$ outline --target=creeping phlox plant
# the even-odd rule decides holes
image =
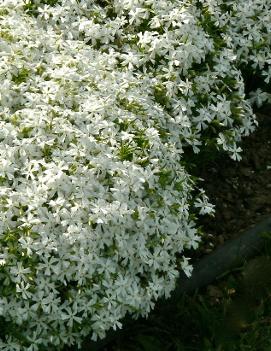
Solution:
[[[190,277],[192,267],[183,253],[184,249],[197,248],[200,237],[194,222],[194,215],[214,212],[202,188],[197,190],[193,179],[186,170],[183,156],[189,148],[197,154],[203,146],[213,145],[228,151],[233,159],[240,159],[240,139],[254,130],[257,123],[250,103],[270,100],[268,89],[259,91],[246,98],[242,72],[249,67],[260,75],[267,87],[271,76],[271,5],[269,0],[240,0],[236,1],[186,0],[1,0],[0,7],[0,281],[0,350],[36,350],[60,348],[65,344],[80,344],[85,336],[90,335],[93,340],[104,337],[108,329],[121,327],[120,321],[128,312],[134,316],[147,315],[159,297],[170,295],[181,269]]]

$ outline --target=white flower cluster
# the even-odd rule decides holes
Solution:
[[[214,211],[202,188],[195,191],[194,179],[186,171],[184,158],[187,148],[199,153],[201,146],[216,145],[229,152],[232,158],[240,159],[239,139],[254,130],[256,123],[250,101],[246,100],[241,67],[250,66],[260,71],[268,84],[270,77],[270,16],[271,6],[269,0],[250,0],[228,1],[192,0],[0,0],[0,7],[0,323],[0,349],[4,351],[37,351],[41,349],[61,348],[65,344],[80,344],[85,336],[104,337],[108,329],[121,327],[120,320],[128,313],[136,316],[148,314],[158,297],[170,295],[180,271],[191,274],[191,266],[183,253],[184,249],[197,248],[200,238],[193,219],[193,213],[206,214]],[[261,92],[253,98],[270,99],[268,92]]]
[[[258,89],[251,93],[251,97],[250,101],[260,107],[265,102],[271,102],[271,93],[270,89],[271,75],[271,12],[270,10],[271,6],[269,1],[257,0],[240,1],[230,0],[226,1],[222,0],[200,0],[204,5],[205,9],[210,13],[214,22],[219,27],[225,29],[221,35],[226,42],[228,47],[232,49],[236,55],[238,67],[243,69],[243,72],[248,75],[252,73],[262,78],[265,85],[269,85],[269,92]]]

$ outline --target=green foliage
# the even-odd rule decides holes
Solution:
[[[169,104],[170,99],[166,96],[166,88],[162,85],[156,85],[154,88],[154,95],[155,101],[161,105],[162,106],[167,107]]]
[[[25,0],[24,10],[31,15],[36,16],[37,16],[38,13],[37,10],[40,4],[41,5],[46,5],[53,6],[60,2],[60,0],[39,0],[41,1],[33,0]]]
[[[0,30],[0,38],[3,39],[8,42],[12,42],[14,38],[13,37],[9,32],[8,30]],[[0,11],[0,15],[1,17],[1,13]]]
[[[26,82],[29,76],[30,71],[26,68],[24,67],[17,72],[19,73],[14,74],[12,77],[12,81],[16,84],[18,85],[22,83]]]
[[[122,143],[119,149],[118,155],[121,161],[132,161],[133,159],[133,155],[135,148],[133,147],[128,143]]]
[[[42,4],[46,4],[52,6],[57,5],[55,4],[59,3],[59,0],[42,0],[41,2]]]

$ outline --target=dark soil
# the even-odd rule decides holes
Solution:
[[[243,140],[242,145],[243,152],[241,161],[237,162],[232,160],[224,155],[201,165],[199,171],[200,177],[204,179],[202,186],[206,191],[211,203],[216,206],[216,212],[214,217],[204,217],[201,221],[203,232],[208,234],[204,238],[203,242],[204,252],[207,253],[231,238],[238,236],[238,234],[252,226],[266,216],[271,214],[271,107],[267,107],[257,113],[259,125],[254,133]]]

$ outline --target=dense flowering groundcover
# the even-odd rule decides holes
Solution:
[[[214,209],[202,189],[198,188],[185,167],[184,157],[187,149],[197,153],[204,147],[215,146],[228,152],[233,159],[240,160],[240,139],[254,130],[257,124],[251,104],[270,101],[269,81],[271,77],[271,5],[269,0],[245,0],[231,1],[209,0],[0,0],[0,234],[0,350],[38,350],[60,348],[65,344],[80,344],[85,336],[104,337],[108,329],[121,327],[120,321],[128,312],[134,316],[147,315],[158,297],[170,295],[181,269],[189,276],[192,269],[188,258],[182,254],[184,249],[197,248],[200,236],[195,224],[195,215],[212,213]],[[261,88],[246,98],[244,76],[246,70],[254,72],[262,81]]]

